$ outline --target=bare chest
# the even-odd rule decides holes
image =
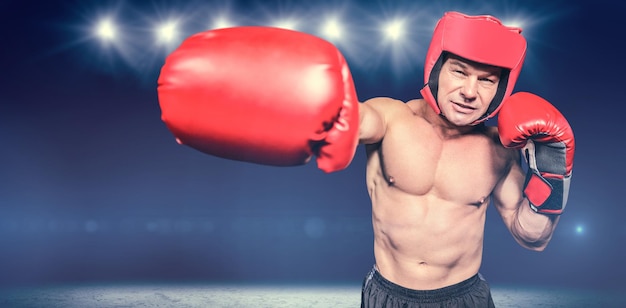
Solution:
[[[491,193],[504,166],[504,161],[500,158],[495,144],[486,136],[482,134],[471,134],[466,136],[450,139],[441,139],[430,127],[426,127],[397,127],[389,131],[382,143],[374,150],[370,151],[370,161],[368,165],[369,176],[380,177],[378,189],[397,190],[404,193],[417,196],[429,196],[459,204],[479,204],[485,201]]]

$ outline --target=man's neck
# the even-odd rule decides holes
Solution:
[[[484,124],[473,125],[459,126],[452,123],[441,114],[437,114],[429,105],[425,104],[423,108],[424,108],[424,117],[428,122],[432,124],[433,128],[437,131],[438,135],[443,139],[452,139],[475,132],[478,130],[483,130]]]

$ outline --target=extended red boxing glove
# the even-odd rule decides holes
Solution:
[[[498,116],[498,128],[501,142],[505,147],[522,149],[529,167],[523,192],[530,202],[532,209],[539,213],[548,214],[561,214],[566,206],[571,178],[575,147],[573,131],[564,116],[551,104],[539,96],[525,92],[520,92],[512,95],[504,101]]]
[[[348,166],[354,155],[358,142],[358,102],[351,74],[344,58],[335,46],[320,38],[297,31],[267,27],[236,27],[202,32],[189,37],[165,59],[158,81],[158,96],[164,122],[179,142],[205,153],[224,158],[268,165],[287,166],[306,164],[315,154],[319,168],[326,172],[338,171]]]

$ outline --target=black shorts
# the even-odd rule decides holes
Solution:
[[[364,280],[362,289],[361,308],[391,308],[400,307],[404,308],[415,307],[461,307],[482,308],[495,307],[490,291],[488,283],[478,274],[462,282],[443,288],[432,290],[415,290],[406,288],[398,285],[384,278],[375,267],[368,274]]]

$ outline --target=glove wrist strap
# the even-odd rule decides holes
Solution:
[[[538,213],[550,215],[560,215],[563,211],[567,202],[570,183],[571,174],[567,175],[538,171],[535,147],[540,146],[529,140],[527,144],[523,149],[529,167],[524,186],[524,195],[529,200],[531,209]],[[545,155],[545,148],[543,150]]]

